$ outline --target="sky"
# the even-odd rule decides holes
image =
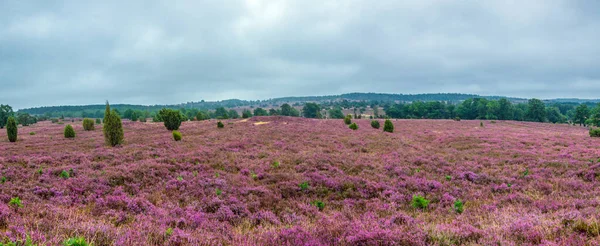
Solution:
[[[456,0],[376,0],[231,0],[149,1],[145,0],[63,1],[2,0],[0,4],[0,104],[10,104],[15,109],[41,106],[102,104],[108,99],[111,103],[152,104],[172,104],[204,100],[221,100],[233,98],[252,100],[291,96],[329,95],[353,92],[372,92],[409,94],[446,92],[509,96],[529,98],[600,98],[600,0]]]

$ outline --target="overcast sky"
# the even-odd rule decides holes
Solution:
[[[600,1],[566,0],[458,0],[454,1],[432,0],[345,0],[335,1],[313,0],[281,1],[277,0],[151,1],[120,0],[116,1],[43,1],[1,0],[0,8],[0,103],[13,105],[14,109],[46,105],[101,104],[107,99],[112,103],[167,104],[204,100],[241,99],[265,99],[284,96],[321,95],[351,92],[418,93],[451,92],[543,98],[572,97],[600,99]]]

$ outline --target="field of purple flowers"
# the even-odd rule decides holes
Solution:
[[[394,134],[371,128],[369,120],[355,120],[360,128],[354,132],[341,120],[320,120],[278,117],[255,117],[247,121],[227,120],[223,129],[217,129],[215,121],[184,122],[180,130],[184,138],[177,143],[161,123],[124,122],[125,145],[114,148],[105,146],[101,126],[94,131],[83,131],[80,121],[73,123],[77,136],[73,139],[63,138],[64,125],[43,122],[19,129],[19,142],[9,143],[4,130],[0,132],[0,241],[18,241],[30,237],[35,244],[58,245],[68,238],[79,236],[96,245],[462,245],[600,245],[600,139],[590,138],[586,128],[564,125],[519,122],[461,121],[437,120],[394,120]],[[430,202],[427,206],[416,207],[412,199],[419,195]],[[16,197],[20,198],[22,206],[9,202]]]

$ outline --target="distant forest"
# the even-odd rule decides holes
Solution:
[[[174,105],[156,105],[146,106],[142,105],[114,104],[110,106],[119,112],[125,119],[154,118],[162,108],[178,110],[185,119],[231,118],[244,117],[250,117],[254,115],[276,115],[299,116],[325,118],[344,118],[344,112],[352,112],[354,117],[420,119],[475,119],[531,121],[559,123],[569,122],[584,125],[596,125],[594,119],[596,115],[600,118],[600,108],[596,104],[600,100],[568,99],[541,100],[533,99],[513,98],[497,96],[480,96],[472,94],[444,93],[426,94],[349,93],[340,95],[295,97],[286,97],[264,100],[244,100],[234,99],[219,101],[208,101],[190,102]],[[19,110],[17,115],[30,115],[39,117],[43,119],[54,118],[103,118],[105,104],[100,105],[39,107]],[[307,115],[304,111],[308,102],[312,112]]]

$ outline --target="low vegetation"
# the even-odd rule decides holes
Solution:
[[[94,120],[87,118],[86,117],[83,121],[83,127],[85,131],[93,131],[95,128],[94,124]]]
[[[0,207],[0,230],[7,236],[0,241],[23,245],[28,240],[33,245],[134,245],[138,244],[159,245],[327,245],[337,242],[341,245],[524,245],[529,243],[567,245],[599,245],[597,199],[600,195],[600,162],[596,151],[598,139],[589,137],[587,128],[555,124],[500,121],[481,130],[479,121],[424,120],[399,122],[402,127],[401,133],[393,131],[392,121],[386,120],[392,131],[370,130],[349,131],[340,122],[286,117],[255,116],[255,120],[227,120],[227,131],[216,130],[213,123],[191,121],[183,122],[187,141],[176,143],[166,139],[163,124],[145,124],[126,121],[117,125],[128,133],[127,143],[118,148],[102,148],[103,139],[93,132],[78,132],[77,138],[65,142],[61,137],[66,127],[46,121],[27,126],[27,132],[38,132],[35,137],[25,136],[16,144],[0,140],[0,194],[6,194]],[[371,120],[355,119],[350,125],[367,127]],[[107,104],[105,126],[111,124],[113,112]],[[5,131],[0,131],[0,137],[6,140]],[[179,131],[172,131],[176,141]]]
[[[172,132],[173,137],[175,141],[180,141],[182,139],[182,135],[178,130],[177,132],[176,130]]]
[[[64,129],[64,137],[67,138],[75,138],[76,134],[73,128],[70,124],[67,124]]]
[[[390,119],[386,119],[384,123],[384,127],[383,131],[386,132],[393,133],[394,131],[394,126],[391,120]]]
[[[378,129],[380,128],[380,124],[379,121],[375,120],[372,120],[370,124],[372,128]]]

